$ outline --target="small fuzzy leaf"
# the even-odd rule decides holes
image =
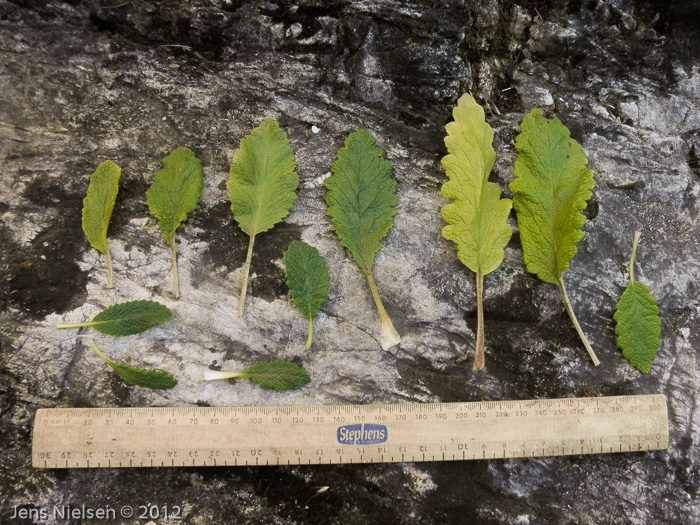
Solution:
[[[299,308],[306,319],[313,320],[320,308],[330,288],[329,274],[323,257],[318,253],[317,249],[303,242],[294,240],[290,245],[287,251],[282,255],[285,266],[286,281],[295,305]]]
[[[159,225],[161,233],[168,244],[172,244],[174,234],[179,225],[186,219],[188,213],[196,208],[201,195],[203,184],[203,172],[201,163],[190,149],[181,146],[161,160],[163,168],[156,173],[151,186],[147,192],[147,204],[152,215],[159,219]]]
[[[648,373],[660,347],[660,326],[659,311],[654,298],[649,289],[643,284],[639,282],[631,282],[620,299],[614,317],[616,324],[617,345],[622,349],[623,356],[629,361],[632,366],[644,373]]]
[[[263,387],[273,389],[277,391],[284,391],[303,386],[309,383],[310,379],[306,371],[294,363],[280,360],[262,363],[255,365],[242,374],[242,376],[248,378]]]
[[[571,137],[568,129],[556,118],[548,120],[541,116],[540,110],[534,108],[524,119],[521,126],[522,133],[516,138],[516,149],[519,155],[515,163],[514,175],[515,179],[509,187],[514,194],[513,204],[516,212],[527,270],[546,282],[558,284],[563,272],[568,268],[570,259],[577,253],[576,245],[583,237],[582,228],[586,220],[582,212],[585,208],[594,186],[593,171],[586,168],[587,159],[579,144]]]
[[[102,253],[107,255],[107,232],[118,190],[118,183],[120,175],[120,168],[114,163],[109,160],[99,165],[96,171],[92,174],[86,196],[83,201],[82,227],[91,246]]]
[[[294,172],[295,161],[285,133],[273,119],[266,119],[245,138],[241,142],[240,147],[234,154],[228,184],[229,197],[234,218],[245,233],[252,236],[270,229],[288,215],[289,211],[296,199],[296,191],[298,184],[298,175]]]
[[[91,322],[58,324],[58,329],[86,327],[90,326],[105,334],[119,336],[133,335],[144,331],[154,326],[170,320],[172,316],[171,310],[165,306],[153,301],[140,300],[113,305],[96,315]]]
[[[381,241],[392,226],[397,204],[396,183],[391,177],[392,165],[383,158],[383,150],[375,146],[375,138],[367,131],[361,129],[351,134],[347,139],[343,148],[338,151],[337,159],[332,166],[332,175],[323,182],[327,189],[326,200],[328,207],[326,214],[332,218],[332,223],[342,245],[350,251],[358,264],[365,273],[371,272],[373,260],[381,245]]]
[[[644,373],[648,373],[660,347],[660,326],[659,311],[655,299],[648,288],[634,279],[634,267],[637,248],[641,234],[640,232],[635,232],[632,252],[629,265],[630,283],[620,299],[614,317],[616,324],[617,345],[622,349],[623,355],[633,367]]]
[[[500,199],[501,191],[497,184],[487,181],[495,161],[495,153],[492,146],[493,132],[490,126],[485,122],[483,110],[471,96],[465,94],[460,99],[453,113],[455,120],[446,126],[448,136],[444,139],[449,154],[441,160],[449,180],[442,187],[442,195],[451,202],[442,208],[442,216],[448,225],[443,228],[443,236],[457,245],[459,260],[473,272],[485,275],[495,270],[503,262],[505,248],[513,232],[507,222],[512,203],[509,199]]]
[[[134,368],[126,365],[116,363],[110,360],[100,351],[92,340],[90,342],[91,346],[98,356],[104,360],[110,367],[114,369],[117,373],[127,384],[153,389],[162,390],[170,389],[177,385],[177,380],[170,373],[163,371],[150,369],[150,370]]]

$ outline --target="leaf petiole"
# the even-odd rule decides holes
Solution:
[[[217,380],[235,378],[243,377],[247,377],[246,372],[219,371],[212,370],[204,371],[204,380]]]
[[[398,344],[402,341],[399,334],[395,329],[390,318],[386,311],[380,298],[376,284],[370,271],[365,272],[365,273],[378,313],[379,318],[381,322],[380,343],[383,350],[387,350],[393,346]]]
[[[637,249],[639,241],[641,236],[641,232],[635,232],[634,235],[633,246],[630,260],[629,265],[629,269],[630,283],[635,283],[634,274],[634,267]]]
[[[56,325],[57,330],[58,329],[67,329],[78,328],[94,326],[95,322],[86,322],[82,323],[60,323]]]
[[[239,300],[238,314],[239,318],[243,316],[244,312],[248,281],[253,251],[255,236],[254,234],[250,236],[250,240],[245,264],[243,269],[242,284],[241,292]]]
[[[476,277],[476,289],[477,311],[477,334],[476,347],[473,366],[473,370],[480,370],[484,368],[485,364],[485,356],[484,352],[485,340],[484,324],[483,305],[483,280],[484,276],[481,272],[477,272]],[[468,354],[466,353],[455,360],[459,363],[464,361],[468,358]]]
[[[311,318],[309,319],[308,330],[308,334],[307,341],[305,347],[307,350],[311,348],[313,336],[313,319]]]
[[[172,261],[173,283],[174,293],[176,299],[179,299],[180,294],[179,285],[177,264],[176,243],[176,236],[173,231],[171,242],[171,257]]]
[[[566,291],[563,280],[561,277],[558,282],[561,296],[566,310],[572,322],[592,360],[595,366],[599,366],[600,362],[591,346],[578,321],[574,312]]]
[[[113,270],[111,257],[108,245],[105,239],[105,253],[108,270],[108,277],[107,288],[110,289],[114,288],[113,283]]]

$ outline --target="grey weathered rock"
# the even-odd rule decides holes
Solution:
[[[690,523],[700,521],[698,325],[700,149],[698,10],[690,0],[667,6],[653,2],[573,1],[561,4],[494,0],[411,3],[396,1],[205,2],[12,2],[0,0],[0,306],[0,424],[2,517],[14,507],[37,508],[55,504],[182,505],[186,523],[261,522],[313,522]],[[438,401],[571,397],[593,392],[602,395],[665,392],[670,402],[671,446],[666,452],[482,462],[260,469],[33,471],[29,457],[33,413],[39,407]],[[587,152],[597,185],[587,211],[586,235],[566,277],[575,310],[603,365],[593,368],[560,304],[556,289],[525,273],[517,234],[508,246],[504,263],[485,283],[487,370],[476,374],[453,358],[472,347],[476,325],[473,276],[458,263],[453,245],[441,238],[443,128],[459,95],[466,90],[479,97],[496,132],[497,164],[492,177],[509,195],[516,137],[523,114],[535,105],[562,120]],[[339,245],[325,216],[322,181],[346,135],[360,126],[371,130],[395,166],[399,203],[395,224],[375,262],[375,278],[403,343],[386,353],[379,348],[377,315],[359,269]],[[273,117],[288,131],[301,179],[299,198],[289,218],[257,241],[246,318],[236,318],[237,288],[248,242],[229,213],[225,187],[231,157],[241,138],[264,117]],[[145,191],[163,156],[180,145],[192,148],[204,162],[205,184],[201,205],[181,228],[179,254],[182,299],[171,299],[168,250],[145,206]],[[637,273],[658,299],[662,321],[662,348],[649,376],[629,367],[616,348],[612,315],[625,283],[633,230],[643,231]],[[329,263],[333,288],[317,319],[314,349],[304,352],[305,323],[286,296],[280,255],[289,242],[300,238],[317,247]],[[117,288],[107,291],[103,260],[88,246],[80,228],[80,212],[89,174],[106,158],[122,166],[121,188],[110,232]],[[57,332],[52,326],[61,320],[85,320],[115,301],[159,298],[175,310],[175,322],[122,340],[87,332]],[[314,382],[301,391],[277,395],[246,384],[201,384],[201,372],[210,367],[243,367],[273,357],[298,360],[309,370]],[[181,380],[176,389],[162,394],[126,387],[92,355],[86,343],[92,335],[114,359],[169,369]],[[331,489],[303,507],[320,485]]]

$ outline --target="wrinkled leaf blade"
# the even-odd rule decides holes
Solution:
[[[512,228],[506,223],[513,202],[508,199],[501,199],[501,189],[496,183],[487,182],[495,161],[495,152],[492,147],[493,131],[485,121],[484,111],[471,96],[464,94],[453,111],[454,121],[445,126],[448,133],[445,143],[449,154],[441,160],[449,180],[442,187],[442,195],[451,202],[442,208],[442,216],[448,225],[443,228],[442,235],[457,244],[459,260],[473,272],[485,275],[495,270],[503,262],[505,248],[512,234]]]
[[[110,160],[100,164],[91,177],[86,196],[83,201],[82,227],[91,246],[105,255],[107,251],[107,234],[109,223],[118,191],[118,183],[121,171],[119,167]]]
[[[163,168],[156,173],[151,186],[147,192],[147,204],[151,213],[159,220],[159,228],[167,243],[172,244],[173,236],[176,230],[182,222],[186,220],[187,214],[195,209],[200,199],[203,185],[203,172],[201,163],[190,149],[181,146],[161,160]]]
[[[622,350],[623,355],[633,367],[644,373],[648,373],[660,347],[660,326],[659,311],[655,299],[648,288],[640,282],[632,282],[625,291],[619,301],[614,316],[616,323],[617,344]]]
[[[92,321],[93,327],[104,334],[122,336],[140,333],[156,325],[170,320],[172,316],[171,310],[165,306],[153,301],[133,301],[114,305],[97,314]]]
[[[128,384],[152,389],[163,390],[170,389],[177,385],[177,381],[172,375],[167,372],[159,370],[134,368],[126,365],[116,363],[107,358],[99,349],[91,339],[90,345],[97,355],[108,365],[117,372],[118,375]]]
[[[273,119],[266,119],[246,137],[241,141],[240,148],[235,152],[227,185],[233,214],[235,219],[243,231],[251,236],[268,230],[287,216],[296,199],[296,190],[298,186],[298,175],[294,172],[295,164],[292,150],[285,133]]]
[[[306,371],[294,363],[280,360],[262,363],[256,365],[247,370],[244,377],[246,377],[263,387],[273,389],[277,391],[284,391],[303,386],[309,383],[310,379]]]
[[[330,288],[330,281],[328,271],[324,258],[319,254],[317,249],[303,242],[294,240],[283,254],[283,260],[285,267],[286,282],[295,305],[299,308],[306,319],[313,320],[320,308]]]
[[[348,249],[365,273],[370,272],[375,255],[381,246],[381,241],[392,226],[397,204],[396,182],[391,176],[392,168],[391,163],[383,159],[384,151],[376,146],[374,137],[367,130],[358,130],[348,137],[343,148],[338,151],[337,159],[332,166],[332,175],[323,182],[327,189],[325,200],[328,206],[326,214],[332,218],[332,223],[342,245]]]
[[[556,118],[548,120],[541,116],[540,110],[534,109],[524,118],[521,128],[521,133],[516,140],[516,149],[519,153],[514,170],[515,179],[509,187],[514,194],[513,204],[516,210],[525,263],[528,271],[536,274],[542,281],[557,284],[562,274],[569,267],[569,262],[577,252],[576,245],[583,237],[582,229],[586,219],[582,213],[595,185],[593,171],[586,168],[587,159],[580,146],[570,135],[569,130]]]

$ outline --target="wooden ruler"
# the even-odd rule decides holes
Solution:
[[[37,411],[34,428],[32,461],[35,468],[228,466],[328,464],[441,461],[630,452],[667,449],[669,441],[667,405],[665,395],[628,396],[543,400],[413,404],[314,406],[43,409]]]

